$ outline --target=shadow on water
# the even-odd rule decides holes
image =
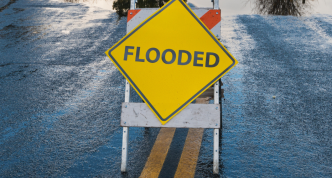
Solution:
[[[246,2],[249,3],[253,3],[254,5],[253,11],[254,11],[259,14],[268,15],[287,15],[298,16],[302,16],[310,12],[311,6],[311,5],[310,1],[302,0],[250,0]]]
[[[16,0],[10,0],[5,6],[1,7],[0,8],[0,12],[1,12],[6,9],[12,4],[16,2]]]

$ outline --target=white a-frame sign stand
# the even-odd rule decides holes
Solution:
[[[221,105],[219,104],[220,90],[220,83],[218,80],[213,86],[213,91],[214,104],[190,104],[179,113],[171,120],[164,125],[163,126],[150,109],[145,103],[130,103],[130,85],[128,81],[126,81],[125,94],[125,101],[122,105],[121,122],[121,126],[123,126],[122,156],[121,167],[122,172],[127,172],[128,146],[129,127],[162,127],[185,128],[209,128],[214,129],[213,158],[213,174],[219,174],[219,130],[221,126]],[[135,11],[136,0],[131,0],[130,9],[128,13],[128,18],[131,17],[127,24],[127,34],[145,19],[159,9],[157,8],[136,9],[140,11]],[[219,0],[214,0],[213,9],[203,8],[192,8],[192,10],[199,18],[205,14],[210,10],[219,10]],[[221,31],[221,26],[220,22],[210,29],[213,34],[219,39]],[[220,13],[213,12],[220,18]]]
[[[214,92],[214,104],[191,104],[184,109],[168,123],[164,125],[162,125],[145,103],[129,103],[130,95],[130,84],[126,80],[125,101],[122,105],[121,126],[123,126],[122,154],[121,172],[127,172],[128,145],[129,127],[161,127],[184,128],[210,128],[214,129],[213,140],[213,173],[218,175],[219,171],[219,130],[221,126],[221,104],[219,104],[220,95],[219,94],[220,90],[219,89],[220,82],[219,81],[215,83],[213,88]]]

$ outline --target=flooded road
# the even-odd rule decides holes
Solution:
[[[125,35],[125,18],[117,22],[117,15],[107,10],[76,4],[42,0],[44,1],[18,1],[13,3],[1,12],[0,17],[0,87],[0,145],[0,175],[4,177],[56,177],[60,176],[69,177],[77,177],[103,175],[120,175],[119,171],[121,152],[121,130],[119,126],[120,106],[124,99],[124,79],[103,52]],[[144,158],[138,158],[130,153],[130,161],[137,167],[131,167],[131,175],[140,174],[140,161],[146,159],[149,149],[149,142],[153,145],[154,132],[145,137],[144,129],[132,129],[132,133],[137,133],[131,138],[131,149]]]
[[[331,95],[332,75],[331,61],[332,57],[332,16],[321,15],[302,18],[273,16],[266,17],[258,15],[244,15],[226,19],[221,31],[229,37],[221,40],[239,61],[239,65],[224,78],[225,88],[224,116],[223,123],[222,155],[224,175],[231,177],[314,177],[332,177],[332,142],[331,137],[332,99]]]
[[[124,100],[125,79],[106,56],[104,52],[126,34],[126,18],[119,19],[113,11],[96,6],[58,1],[36,0],[32,1],[14,0],[0,1],[0,177],[138,177],[141,173],[160,129],[130,128],[128,173],[120,174],[122,129],[119,125],[121,104]],[[212,175],[212,152],[213,138],[211,129],[205,129],[196,169],[195,177],[331,177],[332,173],[332,109],[332,51],[332,15],[316,15],[301,17],[249,15],[235,15],[223,17],[221,41],[239,62],[237,66],[222,78],[225,91],[225,99],[223,103],[223,123],[220,156],[220,174],[216,176]],[[173,177],[188,129],[177,129],[163,168],[159,177]],[[141,102],[139,96],[132,91],[132,102]]]

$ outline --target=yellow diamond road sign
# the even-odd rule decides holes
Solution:
[[[157,117],[163,125],[165,124],[232,68],[237,64],[236,60],[184,2],[179,0],[171,0],[139,25],[106,52],[108,56]]]

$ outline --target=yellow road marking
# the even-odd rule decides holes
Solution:
[[[191,128],[193,129],[189,129],[185,143],[181,156],[176,172],[174,177],[177,178],[189,178],[194,177],[198,158],[202,140],[204,129],[197,129]],[[196,99],[196,103],[204,104],[208,104],[210,97],[205,97],[207,98],[198,98]]]
[[[159,177],[159,175],[171,144],[176,128],[161,128],[151,152],[143,170],[139,178],[155,178]],[[195,129],[191,128],[193,129],[189,129],[183,150],[181,156],[176,172],[174,177],[179,178],[194,177],[195,173],[196,166],[198,158],[203,135],[204,129]],[[197,98],[196,103],[204,104],[208,104],[210,97],[204,98]]]
[[[188,133],[180,160],[174,177],[177,178],[189,178],[194,177],[198,158],[202,140],[204,129],[195,129],[191,128],[193,129],[189,129]]]
[[[176,129],[174,128],[161,128],[154,145],[152,149],[148,159],[142,172],[140,176],[140,178],[156,178],[158,177],[161,170],[166,157],[169,149]]]

